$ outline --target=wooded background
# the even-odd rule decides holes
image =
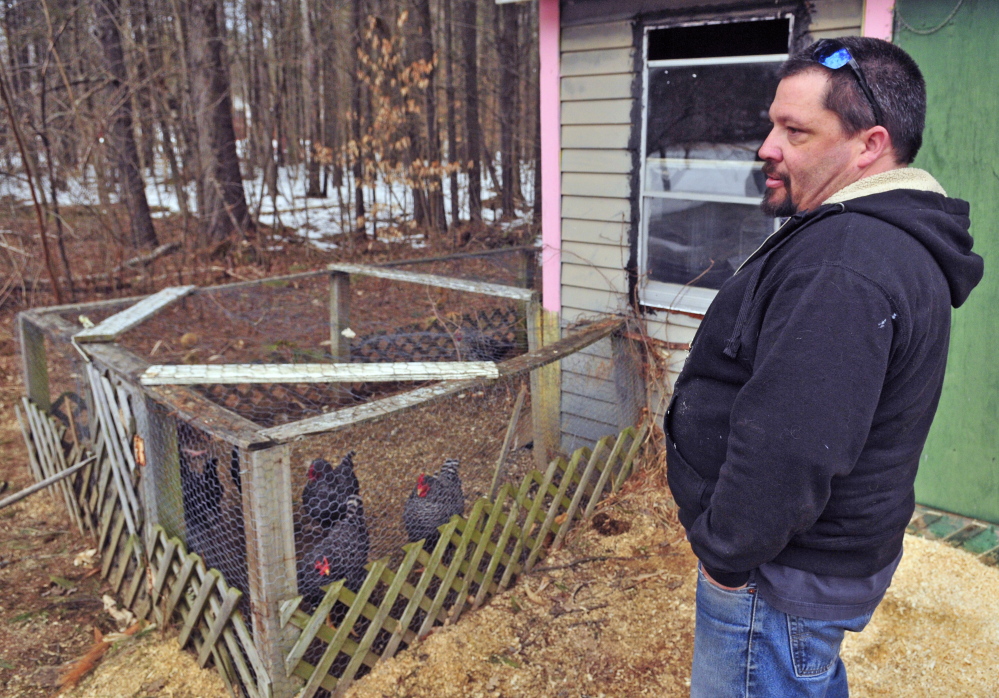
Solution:
[[[377,234],[367,221],[380,183],[406,187],[409,225],[425,229],[427,240],[449,241],[463,211],[465,221],[481,221],[484,205],[498,217],[513,218],[538,206],[537,3],[497,5],[491,0],[46,0],[3,0],[0,60],[0,175],[16,178],[31,192],[40,225],[51,236],[67,270],[61,209],[78,189],[95,192],[101,209],[117,206],[128,211],[119,235],[122,247],[153,248],[159,243],[145,192],[154,180],[176,197],[178,214],[192,221],[202,243],[215,243],[252,232],[265,197],[276,202],[281,172],[293,171],[294,194],[339,205],[355,240]],[[243,181],[260,180],[256,200],[250,198]],[[483,202],[483,183],[497,195]]]

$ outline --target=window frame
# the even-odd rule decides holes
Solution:
[[[788,60],[794,32],[794,14],[788,13],[783,15],[736,19],[724,21],[698,21],[664,24],[649,24],[644,27],[642,42],[642,77],[641,130],[638,187],[638,252],[637,257],[639,273],[638,298],[643,306],[699,315],[703,315],[717,294],[717,289],[652,280],[648,273],[648,217],[646,213],[646,199],[653,198],[691,199],[746,204],[758,204],[763,197],[729,197],[722,195],[691,195],[663,196],[663,192],[646,192],[646,179],[648,167],[647,144],[649,100],[649,70],[657,68],[780,62]],[[649,35],[651,31],[677,27],[743,23],[775,19],[789,19],[788,53],[681,59],[666,59],[650,61],[648,57]],[[774,229],[778,227],[776,219]]]

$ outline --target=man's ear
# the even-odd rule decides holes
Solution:
[[[876,126],[861,133],[860,151],[856,165],[861,169],[865,169],[887,156],[894,162],[894,151],[890,135],[883,126]]]

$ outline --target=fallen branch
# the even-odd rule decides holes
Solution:
[[[125,261],[113,269],[111,273],[121,272],[125,269],[141,265],[147,264],[162,256],[172,253],[182,248],[181,242],[176,241],[163,244],[153,250],[145,254]]]

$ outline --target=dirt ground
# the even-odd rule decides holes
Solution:
[[[693,627],[694,559],[671,515],[659,472],[633,477],[622,496],[603,508],[600,526],[578,526],[563,547],[507,592],[385,663],[349,690],[354,698],[479,696],[612,697],[687,695]],[[943,544],[910,537],[895,582],[866,632],[848,638],[843,648],[854,696],[990,698],[999,694],[999,570]],[[61,506],[46,492],[0,511],[0,696],[36,698],[60,695],[56,680],[68,663],[84,654],[92,644],[95,627],[105,634],[119,632],[118,622],[104,611],[102,582],[85,552],[94,545],[73,527]],[[228,695],[217,673],[198,669],[191,655],[177,651],[172,633],[155,630],[133,638],[118,638],[92,675],[64,695],[70,698],[220,697]],[[25,299],[0,302],[0,482],[6,481],[8,494],[32,482],[13,407],[23,393],[12,320]],[[260,265],[203,262],[203,278],[188,274],[182,282],[222,281],[317,267],[333,258],[309,252]],[[159,285],[179,282],[173,260],[161,268]],[[206,258],[187,255],[176,260],[177,269]],[[96,262],[86,269],[95,273],[103,269]],[[129,295],[137,290],[119,289],[112,293]]]

